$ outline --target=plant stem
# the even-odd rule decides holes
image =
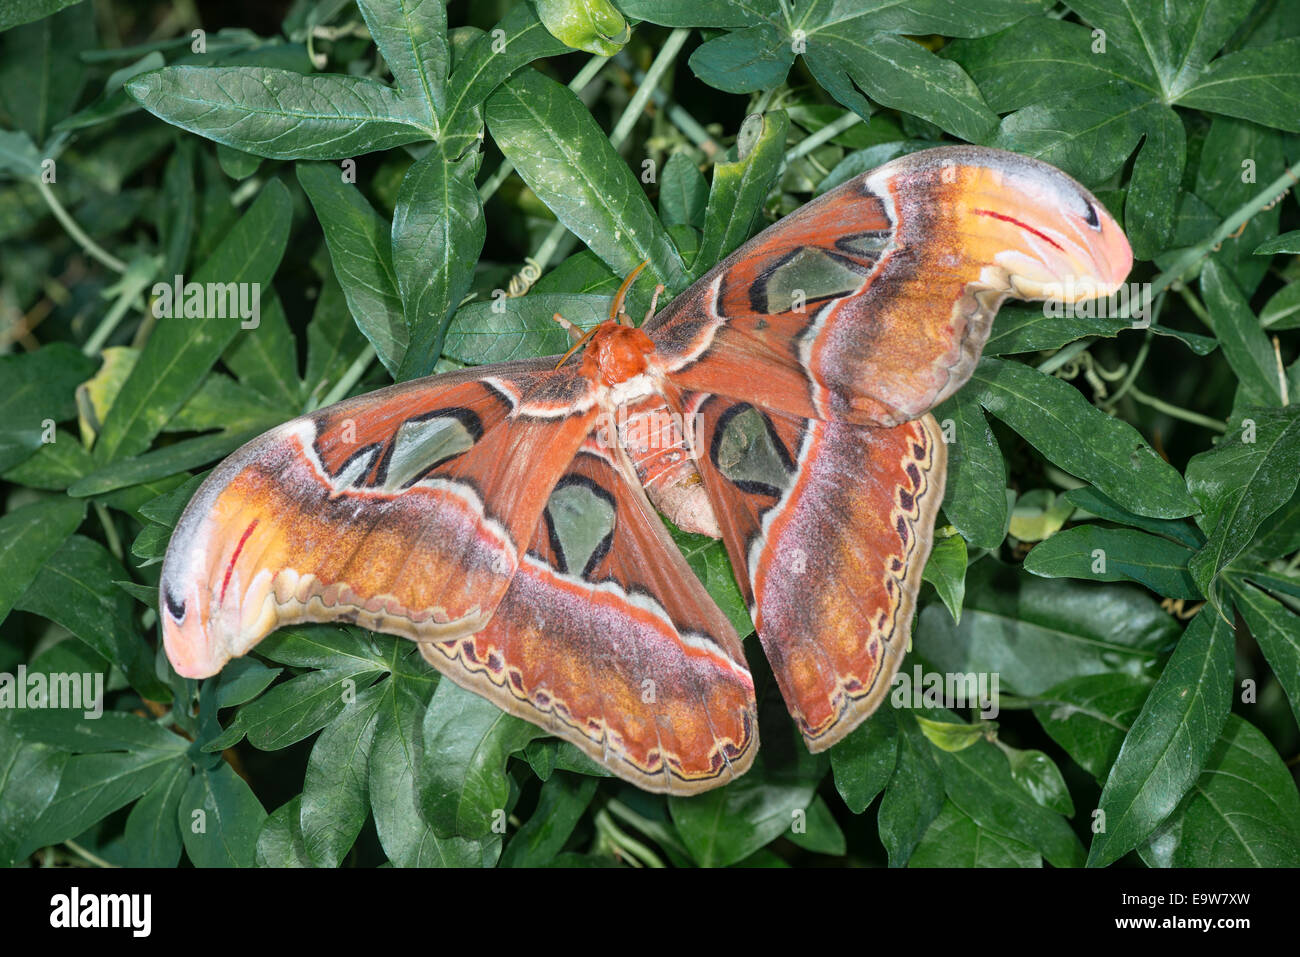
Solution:
[[[1128,392],[1132,398],[1165,414],[1178,419],[1202,426],[1220,433],[1226,433],[1227,429],[1226,425],[1222,422],[1176,406],[1142,392],[1136,386],[1130,386]]]
[[[647,102],[680,51],[691,31],[686,28],[677,28],[671,32],[646,73],[645,78],[623,112],[610,135],[610,141],[617,150],[626,139],[645,108]]]
[[[103,527],[110,552],[121,562],[124,556],[122,545],[118,532],[106,507],[100,502],[94,502],[93,507]]]
[[[787,152],[783,162],[788,163],[811,152],[827,142],[858,123],[863,122],[861,117],[852,112],[848,112],[836,120],[813,133]]]
[[[86,861],[97,867],[104,868],[113,868],[116,866],[99,857],[72,840],[67,840],[62,843]]]
[[[126,264],[109,253],[101,247],[83,231],[60,202],[47,183],[38,179],[36,186],[42,197],[65,230],[88,254],[115,272],[124,273],[127,268]]]
[[[376,355],[373,345],[367,342],[352,364],[331,390],[315,408],[331,405],[342,400],[361,377],[374,359]]]

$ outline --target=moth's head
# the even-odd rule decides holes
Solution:
[[[1010,152],[988,148],[963,146],[928,150],[900,158],[881,168],[912,185],[921,212],[930,209],[946,229],[959,234],[961,247],[973,262],[988,269],[991,282],[1007,284],[1007,294],[1019,299],[1075,302],[1112,294],[1122,285],[1132,266],[1132,252],[1125,234],[1100,202],[1076,181],[1049,164]]]

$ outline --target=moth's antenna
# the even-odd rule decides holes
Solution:
[[[571,356],[587,342],[602,326],[598,325],[593,327],[584,334],[574,344],[560,359],[554,369],[558,371]]]
[[[627,293],[639,274],[648,264],[649,260],[644,260],[626,277],[618,290],[611,306],[609,320],[618,320],[623,313],[623,309]],[[630,319],[624,324],[631,326]]]

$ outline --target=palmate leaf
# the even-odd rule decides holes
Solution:
[[[735,94],[776,86],[784,80],[797,55],[802,55],[817,81],[842,104],[867,119],[873,110],[862,92],[883,105],[913,113],[962,138],[976,141],[996,124],[996,119],[965,72],[899,35],[936,34],[971,37],[990,33],[1043,10],[1045,4],[1036,0],[989,0],[959,5],[932,0],[904,5],[884,4],[865,12],[826,0],[781,4],[771,0],[754,3],[714,3],[708,11],[689,3],[628,0],[621,5],[628,15],[669,26],[729,28],[733,31],[705,42],[690,58],[691,69],[706,83]]]
[[[1295,114],[1284,116],[1270,104],[1279,102],[1278,90],[1300,92],[1300,68],[1292,40],[1211,60],[1253,8],[1249,0],[1207,0],[1149,8],[1111,0],[1080,0],[1069,4],[1089,26],[1045,18],[1027,19],[993,36],[955,41],[944,53],[967,70],[994,111],[1008,114],[988,143],[1044,158],[1093,187],[1110,177],[1142,142],[1130,183],[1125,209],[1125,226],[1137,258],[1152,259],[1169,241],[1186,153],[1183,121],[1169,105],[1203,109],[1286,130],[1300,129]]]

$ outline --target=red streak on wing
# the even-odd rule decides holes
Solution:
[[[254,519],[243,533],[226,569],[221,590],[219,601],[223,602],[233,571],[236,562],[247,540],[258,523],[259,519]]]
[[[1003,221],[1011,223],[1031,233],[1045,241],[1058,250],[1064,252],[1063,247],[1046,235],[1028,224],[1015,218],[990,210],[976,209],[972,211],[977,215],[988,216]]]

